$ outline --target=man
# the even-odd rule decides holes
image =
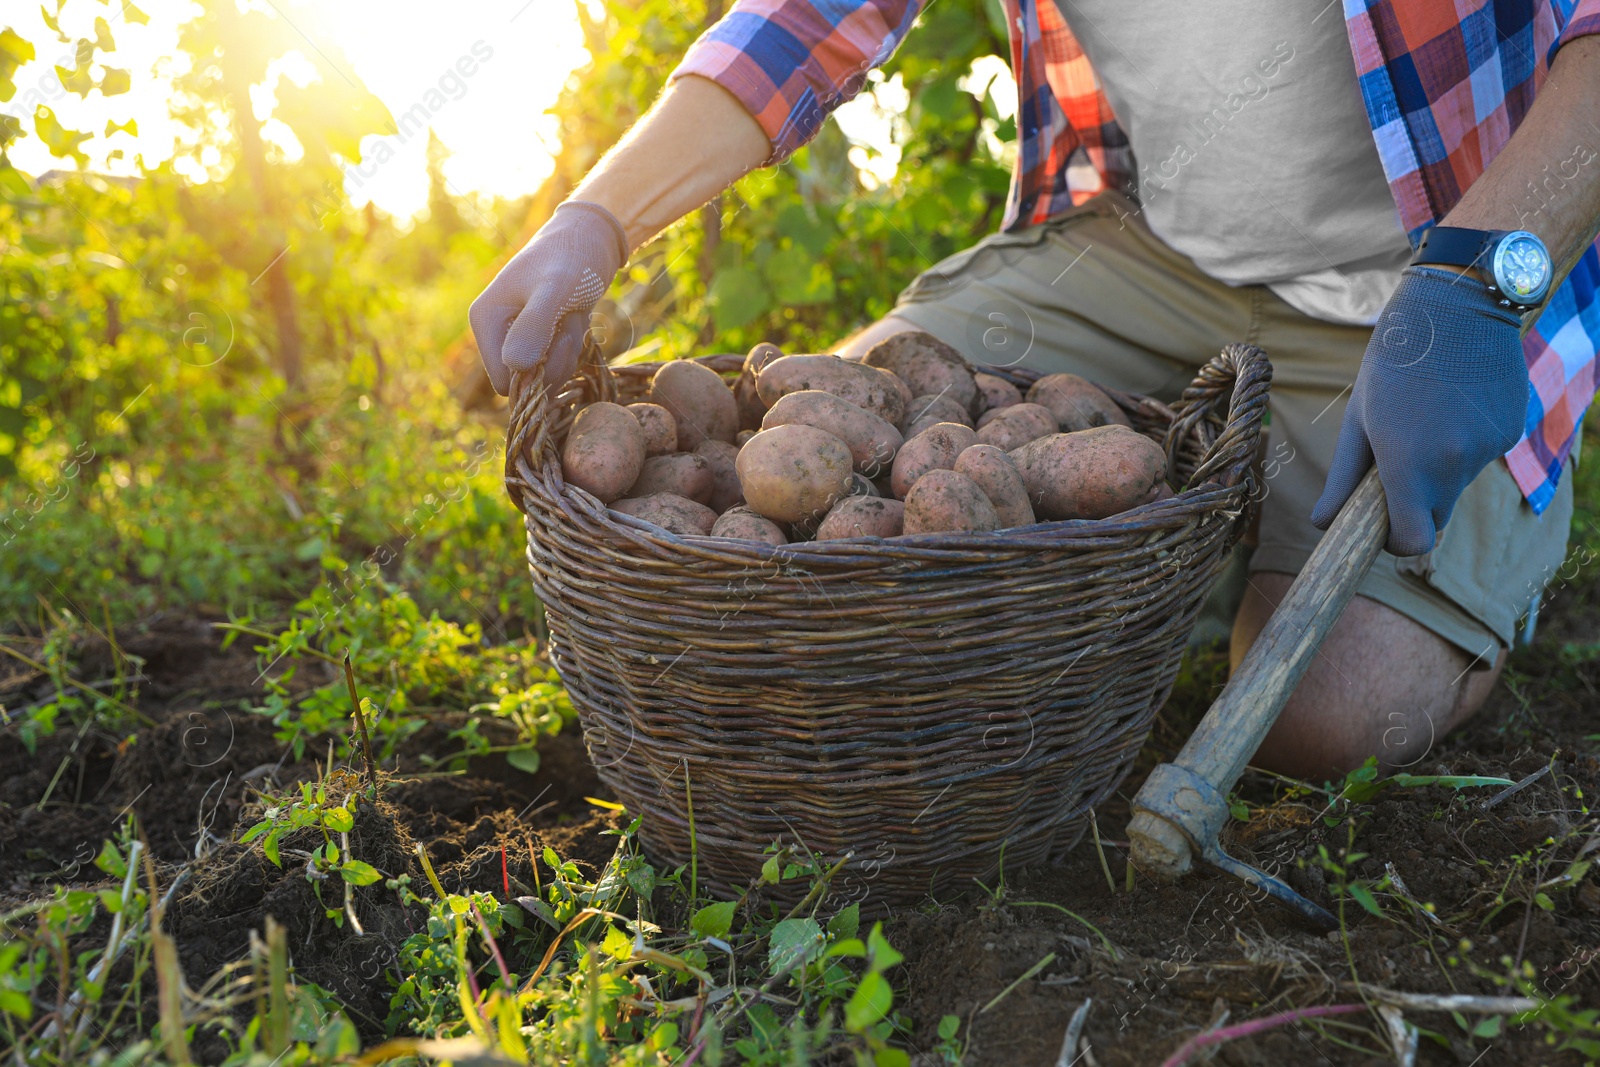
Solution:
[[[1122,389],[1172,397],[1225,342],[1253,341],[1274,361],[1271,474],[1231,648],[1236,665],[1363,474],[1375,463],[1388,493],[1390,542],[1256,757],[1257,764],[1295,776],[1337,775],[1376,753],[1388,766],[1407,766],[1481,705],[1497,678],[1520,618],[1563,558],[1572,505],[1568,465],[1595,385],[1600,263],[1593,246],[1600,218],[1600,0],[1486,0],[1449,6],[1422,0],[1346,0],[1344,19],[1331,3],[1245,0],[1185,5],[1086,0],[1004,0],[1019,91],[1019,157],[1003,231],[917,277],[892,313],[838,349],[853,356],[898,330],[925,329],[974,360],[1073,372]],[[692,48],[661,99],[472,305],[471,322],[492,381],[503,394],[515,369],[570,376],[592,308],[630,252],[755,167],[784,160],[888,57],[915,20],[920,0],[742,0]]]

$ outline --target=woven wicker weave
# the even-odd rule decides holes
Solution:
[[[1256,480],[1251,470],[1272,370],[1259,348],[1233,344],[1210,362],[1176,405],[1108,390],[1140,431],[1166,444],[1180,494],[1109,519],[1062,521],[998,532],[768,545],[720,538],[680,536],[614,511],[562,479],[558,448],[578,406],[597,399],[642,400],[658,363],[604,368],[587,360],[578,377],[553,396],[530,373],[514,382],[507,457],[507,488],[525,515],[532,580],[546,608],[552,650],[601,778],[642,822],[646,854],[667,867],[689,862],[691,801],[701,883],[726,892],[749,884],[776,838],[834,857],[854,853],[838,884],[880,906],[993,873],[1001,857],[1012,867],[1046,860],[1078,842],[1088,813],[1123,780],[1169,690],[1197,613],[1246,522]],[[699,360],[731,378],[742,358],[710,355]],[[1034,372],[986,368],[1026,389]]]

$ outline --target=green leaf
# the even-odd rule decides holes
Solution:
[[[833,938],[846,939],[856,937],[859,929],[859,904],[853,903],[841,911],[828,921],[827,928],[829,936]]]
[[[0,1010],[17,1017],[25,1022],[31,1020],[32,1012],[32,1006],[28,997],[23,993],[10,989],[0,987]]]
[[[776,856],[770,856],[762,865],[762,882],[766,884],[775,884],[780,881],[781,876],[780,865]]]
[[[859,1033],[886,1016],[893,1003],[893,993],[888,981],[875,969],[863,975],[857,988],[845,1005],[845,1026],[850,1032]]]
[[[535,774],[539,770],[541,759],[539,751],[534,746],[514,749],[506,753],[507,763],[514,768],[528,774]]]
[[[47,107],[40,105],[34,112],[34,125],[36,133],[52,154],[58,157],[71,156],[81,164],[88,164],[87,156],[81,151],[79,146],[90,138],[90,134],[66,129],[56,119],[53,112]]]
[[[812,917],[786,919],[776,924],[769,937],[768,964],[773,973],[780,973],[800,965],[812,958],[823,948],[825,941],[821,926]]]
[[[910,1067],[910,1056],[906,1051],[890,1047],[878,1049],[874,1054],[873,1063],[875,1067]]]
[[[354,814],[342,806],[324,809],[321,819],[324,826],[335,832],[348,832],[354,827]]]
[[[20,66],[35,59],[36,55],[33,45],[10,28],[0,29],[0,102],[10,101],[15,92],[14,74]]]
[[[866,945],[859,938],[846,938],[838,941],[829,946],[825,954],[828,957],[866,958]]]
[[[770,283],[775,301],[780,305],[803,306],[824,303],[834,300],[836,294],[833,277],[826,263],[802,255],[785,254],[772,257],[766,265],[763,273]]]
[[[1397,774],[1387,780],[1398,786],[1407,787],[1421,787],[1433,785],[1445,785],[1457,789],[1488,786],[1504,787],[1516,784],[1511,780],[1503,777],[1470,775],[1423,775]]]
[[[265,820],[254,825],[239,839],[241,843],[249,843],[272,828],[273,824],[271,820]]]
[[[341,866],[340,871],[345,881],[359,886],[371,884],[382,878],[380,872],[368,863],[358,860],[349,860]]]
[[[943,1041],[947,1042],[952,1040],[958,1032],[960,1024],[960,1017],[956,1015],[945,1015],[940,1020],[937,1030],[938,1037]]]
[[[759,276],[741,266],[737,265],[718,269],[707,297],[712,308],[715,327],[720,332],[730,331],[748,324],[766,311],[769,305],[769,295],[763,282]]]
[[[601,946],[603,952],[620,961],[629,959],[633,951],[633,941],[624,931],[617,927],[611,925],[607,930]]]
[[[122,855],[113,842],[106,840],[100,852],[94,861],[94,865],[107,874],[115,878],[122,878],[126,876],[127,870],[126,863]]]
[[[277,833],[270,833],[263,842],[263,850],[268,859],[277,867],[282,867],[279,851],[279,842]]]
[[[1499,1015],[1493,1015],[1479,1021],[1471,1030],[1472,1036],[1485,1039],[1493,1039],[1500,1035],[1503,1025],[1503,1017]]]
[[[892,948],[882,934],[882,922],[876,922],[870,932],[867,941],[869,958],[872,969],[880,971],[889,969],[904,960],[904,955]]]
[[[730,931],[737,903],[731,901],[715,903],[699,909],[691,918],[691,928],[699,937],[725,939]]]
[[[102,94],[108,97],[122,94],[128,92],[131,86],[131,76],[128,70],[117,68],[106,67],[98,86]]]
[[[1550,912],[1555,910],[1555,905],[1552,899],[1544,892],[1538,892],[1534,895],[1533,902],[1543,910]]]
[[[1384,912],[1378,904],[1370,890],[1364,883],[1351,883],[1347,888],[1350,895],[1364,909],[1376,917],[1384,918]]]

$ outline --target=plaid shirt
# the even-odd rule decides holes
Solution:
[[[1412,242],[1445,215],[1511,137],[1543,82],[1556,49],[1577,36],[1600,33],[1600,0],[1343,0],[1347,27],[1373,135],[1403,223]],[[738,0],[732,10],[694,45],[672,77],[693,74],[713,80],[734,94],[764,129],[780,162],[814,136],[828,113],[860,91],[868,71],[886,61],[913,24],[925,0]],[[1019,150],[1003,229],[1037,224],[1109,187],[1136,192],[1135,162],[1094,71],[1053,0],[1003,0],[1019,92]],[[1596,352],[1600,347],[1600,259],[1596,246],[1588,248],[1523,341],[1531,385],[1525,436],[1505,457],[1510,471],[1536,513],[1546,510],[1597,386]]]

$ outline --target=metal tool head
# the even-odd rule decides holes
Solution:
[[[1161,881],[1173,881],[1190,871],[1195,857],[1264,891],[1270,898],[1324,931],[1338,928],[1338,920],[1330,913],[1301,895],[1276,877],[1227,855],[1220,846],[1220,836],[1231,814],[1225,796],[1203,778],[1179,764],[1160,764],[1153,770],[1134,801],[1134,815],[1128,827],[1135,866]]]

